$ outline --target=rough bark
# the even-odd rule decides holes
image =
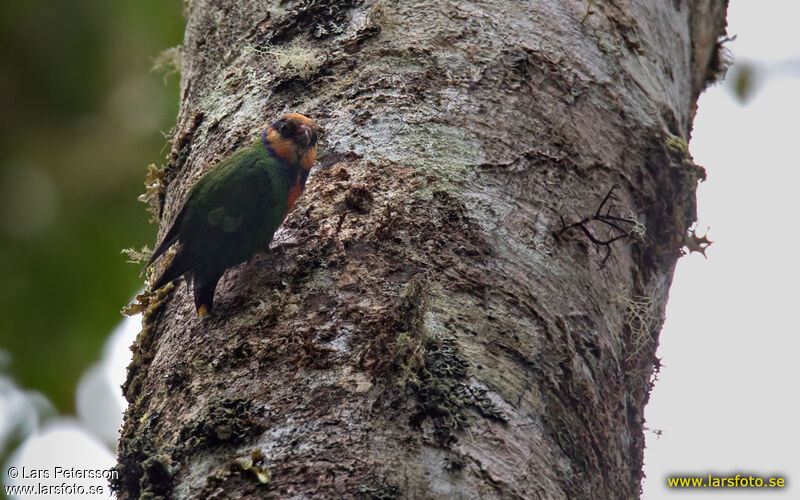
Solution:
[[[278,239],[292,243],[284,255],[260,255],[228,272],[217,290],[216,317],[198,320],[185,285],[150,297],[125,389],[129,405],[119,447],[120,497],[411,498],[629,498],[639,496],[643,448],[643,411],[658,362],[654,353],[674,266],[695,213],[695,186],[703,174],[685,151],[697,97],[719,70],[726,0],[464,1],[193,0],[186,7],[187,26],[181,61],[181,104],[169,163],[161,178],[162,228],[168,226],[193,182],[214,161],[247,143],[265,122],[289,110],[315,118],[327,131],[323,152],[297,209],[288,217]],[[605,207],[628,236],[606,246],[592,242],[620,232],[598,220],[564,230],[564,226],[594,214],[613,185],[619,185]]]

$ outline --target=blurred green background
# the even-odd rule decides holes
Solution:
[[[76,382],[88,365],[99,358],[102,343],[121,320],[120,310],[143,284],[138,275],[140,267],[128,264],[120,249],[154,244],[156,226],[149,224],[144,204],[138,202],[147,163],[162,163],[168,151],[165,134],[174,124],[178,102],[178,76],[151,72],[153,61],[163,50],[181,43],[183,32],[181,0],[1,0],[0,5],[0,95],[3,101],[0,128],[0,346],[0,372],[13,377],[21,387],[43,392],[61,412],[74,412]]]

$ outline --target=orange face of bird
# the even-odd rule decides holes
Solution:
[[[272,149],[279,156],[292,163],[298,163],[304,170],[309,170],[316,159],[317,151],[317,136],[320,129],[312,120],[300,114],[292,113],[285,115],[270,125],[266,132],[266,137]]]

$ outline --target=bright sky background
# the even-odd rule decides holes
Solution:
[[[800,306],[798,250],[800,223],[800,160],[796,145],[800,136],[800,46],[796,29],[800,14],[800,0],[760,1],[732,0],[729,12],[729,33],[739,38],[728,45],[738,60],[762,64],[769,75],[750,103],[741,106],[726,86],[712,87],[701,97],[690,148],[696,162],[706,167],[709,179],[698,188],[699,233],[710,227],[709,238],[715,242],[707,252],[708,260],[697,254],[679,260],[658,353],[664,364],[646,410],[647,427],[663,431],[660,437],[647,432],[644,499],[800,498],[800,441],[800,414],[795,363],[800,349],[800,327],[793,313]],[[139,317],[127,319],[111,337],[103,360],[87,372],[77,392],[78,419],[52,419],[19,449],[8,465],[50,467],[57,465],[108,468],[115,462],[109,447],[101,444],[115,439],[124,403],[119,389],[139,325]],[[678,491],[665,488],[666,474],[704,474],[784,475],[789,486],[782,491]],[[5,411],[0,414],[0,432],[11,414],[41,413],[47,402],[24,397],[4,379],[0,399]],[[39,496],[31,498],[108,498],[104,496]],[[780,64],[794,59],[794,74]],[[102,481],[76,481],[85,485],[107,485]],[[15,484],[4,473],[3,484]],[[94,438],[82,429],[93,429]]]
[[[690,147],[696,162],[706,168],[709,179],[698,188],[699,234],[710,226],[708,260],[697,254],[680,259],[671,291],[658,353],[664,364],[646,410],[647,427],[664,431],[660,438],[647,432],[644,499],[800,498],[800,412],[797,360],[800,349],[800,327],[794,309],[800,307],[800,264],[798,260],[800,201],[800,154],[796,148],[800,139],[800,44],[797,33],[800,9],[800,1],[732,1],[729,10],[729,35],[739,35],[729,46],[738,60],[763,64],[768,75],[751,102],[741,105],[727,86],[715,86],[701,96]],[[665,476],[670,473],[709,474],[749,473],[760,476],[784,475],[789,486],[782,491],[676,491],[665,488]],[[793,58],[794,74],[777,68]]]

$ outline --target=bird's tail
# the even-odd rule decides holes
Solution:
[[[174,256],[160,276],[154,281],[150,288],[153,291],[157,290],[188,272],[194,267],[191,257],[188,253],[185,248],[181,248]]]
[[[177,241],[180,228],[180,223],[183,212],[181,212],[176,219],[172,226],[153,252],[139,275],[141,277],[157,258],[162,255]]]

